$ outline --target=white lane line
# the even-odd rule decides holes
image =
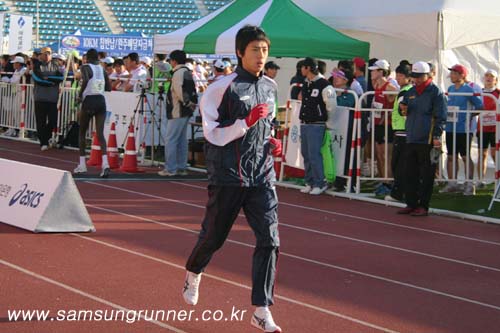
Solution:
[[[351,241],[394,250],[435,259],[464,265],[491,271],[500,272],[500,268],[498,268],[482,265],[460,260],[431,254],[402,248],[379,243],[364,240],[341,235],[319,231],[313,229],[301,227],[280,222],[280,227],[286,227],[290,228],[322,235]],[[153,198],[197,208],[205,209],[205,206],[189,203],[183,201],[135,191],[114,186],[106,185],[100,183],[88,182],[88,183],[99,186],[105,187],[139,195]],[[166,225],[186,231],[197,233],[199,232],[193,230],[175,226],[174,225],[164,224]],[[237,216],[245,217],[242,213]],[[87,205],[91,207],[96,207],[98,206]]]
[[[461,235],[443,232],[427,229],[408,226],[389,222],[381,220],[368,218],[359,216],[331,211],[320,209],[304,206],[288,203],[281,201],[280,200],[280,204],[289,206],[323,213],[356,219],[364,221],[393,226],[394,227],[418,231],[439,235],[471,241],[487,244],[498,246],[500,246],[500,242],[490,241],[480,239]],[[67,163],[73,164],[75,163],[66,160],[44,156],[42,155],[27,153],[4,148],[0,148],[0,150],[8,151],[26,155],[39,157],[48,159],[52,160],[61,161]],[[172,181],[171,183],[173,183],[189,187],[201,189],[206,189],[206,186],[199,186],[191,184],[188,184],[181,182]],[[86,180],[90,183],[92,182]]]
[[[0,263],[6,266],[38,279],[80,295],[86,298],[90,299],[99,303],[107,305],[116,309],[125,311],[126,312],[135,310],[129,309],[120,305],[104,299],[100,297],[90,294],[81,290],[39,274],[4,260],[0,259]],[[177,328],[161,322],[154,320],[146,320],[145,316],[139,313],[140,314],[140,318],[148,322],[169,330],[173,332],[182,333],[188,333]]]
[[[398,332],[392,330],[369,323],[340,313],[323,308],[291,298],[279,295],[274,295],[275,298],[300,306],[316,311],[329,315],[344,319],[361,325],[379,330],[385,332],[396,333]],[[71,233],[71,235],[109,247],[121,251],[147,259],[185,271],[185,267],[181,265],[136,251],[89,237],[78,234]],[[217,281],[241,288],[248,290],[252,289],[250,286],[243,284],[212,274],[204,273],[203,278],[210,278]]]
[[[427,229],[403,225],[385,221],[381,220],[375,219],[333,211],[321,209],[279,201],[279,204],[296,208],[308,210],[327,214],[351,218],[380,224],[389,225],[395,227],[412,230],[430,233],[445,236],[483,243],[491,245],[500,246],[500,242],[490,241],[461,235],[443,232]],[[206,187],[199,186],[191,184],[186,184],[179,182],[171,182],[176,184],[181,185],[188,187],[202,189],[206,189]]]
[[[330,264],[284,252],[280,252],[280,256],[284,256],[317,265],[338,270],[389,283],[422,291],[433,294],[438,295],[465,302],[493,309],[500,311],[500,307],[495,305],[490,304],[459,296],[420,286],[395,280],[372,274],[359,271],[336,265]],[[198,232],[188,229],[142,217],[130,214],[124,213],[114,210],[91,205],[86,205],[88,206],[97,209],[129,217],[140,220],[181,230],[185,230],[191,233],[198,233]],[[251,248],[255,245],[233,240],[228,238],[226,241],[236,244]],[[75,234],[77,236],[84,238],[86,237]]]
[[[18,154],[26,155],[28,156],[32,156],[49,160],[58,161],[70,164],[77,164],[77,161],[70,161],[52,157],[46,156],[40,154],[36,154],[24,152],[16,151],[18,150],[13,150],[5,148],[0,148],[0,150],[11,152]]]

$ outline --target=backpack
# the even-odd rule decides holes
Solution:
[[[74,121],[70,121],[64,129],[62,134],[59,138],[58,145],[59,150],[64,148],[64,146],[75,147],[79,147],[79,126],[78,122]]]

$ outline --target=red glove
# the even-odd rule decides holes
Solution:
[[[268,105],[266,104],[259,104],[253,108],[245,119],[245,121],[248,127],[250,127],[256,124],[260,119],[265,118],[267,117],[268,113]]]
[[[274,157],[278,157],[281,156],[282,152],[282,145],[281,140],[271,137],[269,140],[271,149],[271,153]]]

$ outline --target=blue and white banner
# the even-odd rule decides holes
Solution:
[[[32,49],[32,45],[33,17],[31,16],[13,14],[10,16],[9,37],[9,41],[8,54],[15,54],[19,52],[24,52],[28,51]]]
[[[71,50],[76,50],[81,54],[82,54],[93,48],[100,52],[107,52],[108,56],[117,57],[122,57],[134,52],[138,53],[141,56],[152,56],[153,52],[153,39],[148,37],[134,36],[106,35],[63,35],[61,40],[60,53],[65,53]]]

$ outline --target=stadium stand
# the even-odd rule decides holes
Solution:
[[[101,1],[106,5],[99,7],[94,0],[39,0],[40,34],[41,43],[50,43],[59,40],[60,36],[64,34],[72,33],[78,29],[94,32],[105,33],[112,33],[110,28],[103,16],[114,15],[125,33],[140,32],[150,36],[156,33],[167,33],[178,29],[202,17],[197,2],[204,6],[210,12],[214,11],[230,2],[230,0],[169,0]],[[15,8],[9,8],[4,1],[0,1],[0,14],[5,12],[5,32],[8,33],[10,13],[16,12],[33,16],[36,28],[36,0],[25,0],[23,1],[15,1]]]
[[[103,16],[97,7],[93,0],[39,0],[40,34],[40,40],[44,42],[52,42],[58,40],[61,34],[65,34],[72,33],[78,29],[83,29],[88,31],[106,33],[111,31],[104,20]],[[19,12],[28,15],[33,15],[36,26],[36,0],[29,1],[15,1]]]

